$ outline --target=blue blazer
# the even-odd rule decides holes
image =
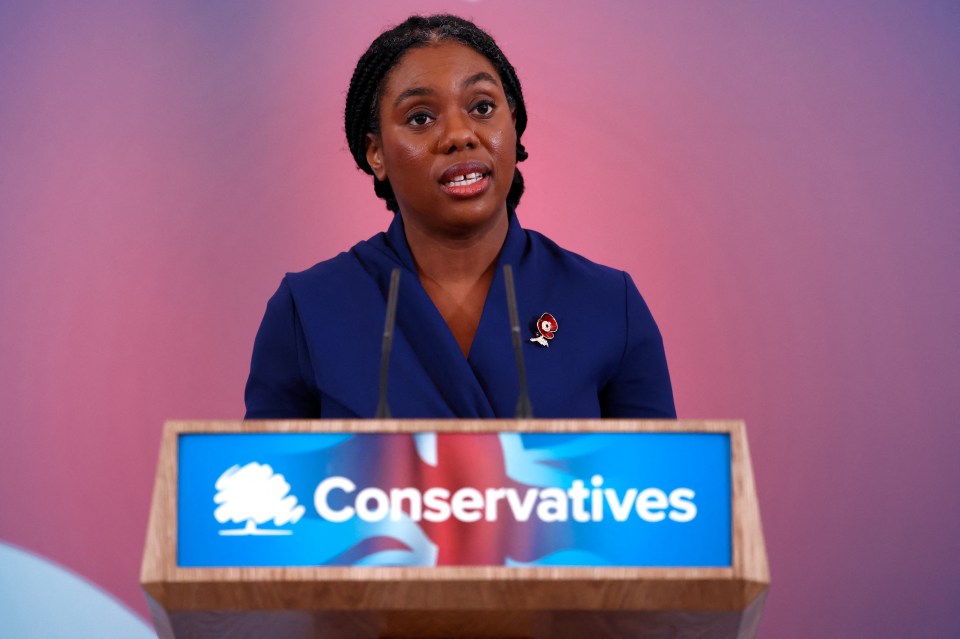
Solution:
[[[269,303],[254,344],[251,369],[245,393],[247,419],[282,418],[369,418],[375,415],[378,399],[379,360],[390,274],[394,266],[401,269],[396,330],[390,364],[388,396],[393,418],[513,418],[518,395],[518,378],[512,346],[502,266],[512,264],[522,331],[529,330],[522,344],[535,418],[584,418],[607,417],[675,418],[676,414],[661,336],[654,320],[629,275],[595,263],[563,249],[539,233],[522,229],[511,211],[509,230],[469,355],[465,358],[447,325],[421,285],[404,234],[402,219],[398,214],[387,231],[303,272],[287,274]],[[552,340],[531,341],[537,336],[536,323],[543,313],[551,313],[558,326]]]

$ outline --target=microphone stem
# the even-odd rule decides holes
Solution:
[[[376,414],[376,419],[389,419],[391,414],[387,398],[387,392],[390,354],[391,354],[396,314],[400,273],[400,268],[394,268],[391,273],[382,345],[380,375],[379,398]]]
[[[525,366],[522,350],[522,345],[513,276],[512,267],[508,264],[503,267],[507,297],[509,316],[511,327],[512,339],[519,379],[519,394],[515,417],[519,419],[529,419],[533,417],[532,405],[529,398]]]

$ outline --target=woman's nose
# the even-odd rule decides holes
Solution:
[[[458,111],[459,112],[449,114],[446,119],[446,124],[441,139],[440,148],[443,153],[451,153],[456,151],[475,147],[478,141],[474,129],[473,124],[468,114]]]

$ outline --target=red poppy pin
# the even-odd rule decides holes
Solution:
[[[549,313],[543,313],[538,320],[536,324],[537,332],[536,336],[530,339],[529,341],[538,343],[546,347],[550,346],[546,340],[551,340],[558,329],[558,324],[556,319]]]

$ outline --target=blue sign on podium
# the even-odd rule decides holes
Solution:
[[[732,563],[730,434],[725,432],[533,433],[290,433],[181,433],[179,437],[177,565],[184,567],[269,566],[444,566],[730,567]]]

